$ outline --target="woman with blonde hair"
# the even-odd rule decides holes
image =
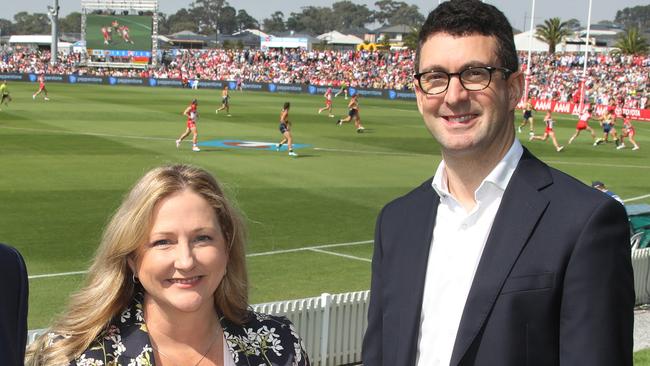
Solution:
[[[216,180],[206,170],[186,165],[172,165],[153,169],[144,175],[131,190],[108,224],[82,289],[71,297],[67,310],[52,326],[47,333],[39,337],[27,350],[26,365],[188,365],[192,366],[281,365],[307,366],[310,362],[292,325],[286,318],[255,313],[248,309],[248,283],[245,263],[244,230],[240,217],[225,197]]]

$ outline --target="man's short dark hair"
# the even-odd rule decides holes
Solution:
[[[420,73],[419,66],[421,49],[425,41],[432,35],[438,33],[446,33],[456,37],[474,35],[494,36],[497,41],[497,57],[502,65],[493,65],[507,68],[515,72],[519,70],[519,64],[513,37],[512,27],[504,14],[495,7],[477,0],[450,0],[438,5],[428,16],[419,33],[415,62],[415,71]],[[440,53],[446,50],[439,50]]]

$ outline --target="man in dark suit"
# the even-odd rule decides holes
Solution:
[[[443,160],[432,179],[385,206],[378,218],[373,259],[370,306],[363,348],[363,364],[369,366],[483,365],[487,366],[632,365],[632,340],[634,295],[627,218],[622,204],[538,160],[515,139],[514,110],[523,93],[523,76],[519,67],[510,24],[497,8],[477,0],[454,0],[440,4],[428,17],[420,33],[415,65],[417,106],[429,131],[441,146]]]
[[[23,365],[25,352],[27,332],[27,310],[28,288],[26,267],[22,257],[16,249],[0,243],[0,274],[3,284],[0,299],[0,365]]]

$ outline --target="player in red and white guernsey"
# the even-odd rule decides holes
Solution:
[[[101,27],[101,30],[103,38],[103,43],[109,45],[112,40],[112,27]]]
[[[563,151],[564,147],[558,145],[555,134],[553,130],[554,120],[552,119],[551,112],[547,110],[546,116],[545,114],[544,120],[546,127],[543,136],[531,135],[529,139],[530,141],[537,140],[546,141],[550,135],[550,137],[557,152]]]
[[[623,120],[623,132],[620,138],[622,143],[616,149],[621,149],[625,148],[624,138],[625,140],[626,136],[633,145],[632,150],[637,150],[640,148],[634,138],[635,134],[636,134],[635,129],[631,122],[631,118],[624,113],[622,114]]]
[[[124,25],[120,26],[119,25],[118,31],[124,41],[128,43],[134,44],[134,42],[130,39],[129,30],[128,26]]]
[[[577,123],[575,132],[569,140],[567,144],[571,144],[580,133],[580,132],[587,129],[590,133],[594,142],[596,141],[596,137],[595,133],[592,128],[588,125],[588,121],[592,116],[593,109],[591,105],[590,105],[580,114],[578,123]]]
[[[188,136],[191,131],[193,133],[192,146],[192,151],[198,152],[200,150],[197,145],[198,132],[197,131],[196,122],[198,117],[198,113],[197,106],[198,108],[198,103],[197,99],[193,99],[190,105],[184,110],[183,115],[187,116],[186,129],[184,133],[176,140],[176,147],[179,148],[181,143],[184,138]]]
[[[331,118],[335,117],[332,113],[332,91],[331,87],[328,87],[324,95],[325,99],[325,105],[322,109],[321,107],[318,111],[318,114],[321,114],[323,110],[328,110],[328,116]]]
[[[39,94],[43,93],[44,95],[44,100],[48,101],[49,99],[47,90],[45,86],[45,78],[44,73],[38,76],[39,88],[37,92],[32,95],[33,99],[35,99]]]

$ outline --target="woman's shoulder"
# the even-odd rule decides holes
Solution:
[[[235,324],[226,320],[222,320],[224,334],[231,352],[235,358],[237,364],[240,358],[245,358],[250,364],[257,358],[267,358],[276,364],[287,365],[309,365],[309,361],[301,339],[292,322],[287,317],[266,314],[249,311],[247,319],[240,325]]]
[[[249,333],[250,331],[269,330],[273,329],[273,332],[284,335],[295,333],[294,325],[286,316],[271,315],[257,312],[250,310],[247,315],[244,321],[239,325],[224,319],[222,321],[225,330],[232,333]]]
[[[287,317],[279,315],[273,315],[262,313],[256,312],[251,310],[249,313],[248,320],[244,323],[253,326],[272,326],[289,327],[293,327],[293,324]]]
[[[140,302],[135,298],[133,303],[114,317],[108,325],[100,331],[87,348],[79,353],[69,365],[121,365],[133,361],[138,365],[143,364],[151,360],[152,352]],[[54,333],[48,333],[48,343],[52,345],[71,336]]]
[[[119,327],[113,324],[109,328],[105,330],[97,337],[92,342],[89,347],[78,356],[71,365],[119,365],[126,364],[133,361],[139,365],[151,361],[153,349],[151,347],[146,329],[142,329],[138,327]]]

